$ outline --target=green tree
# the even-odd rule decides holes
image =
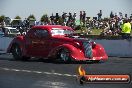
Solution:
[[[28,16],[27,20],[36,20],[35,16],[32,14],[29,16]]]
[[[16,16],[15,19],[21,19],[21,17],[20,16]]]
[[[41,18],[41,20],[40,18],[41,22],[48,22],[49,21],[48,18],[47,14],[44,14]]]
[[[14,26],[20,25],[21,19],[21,17],[20,16],[16,16],[12,22],[11,21],[11,25],[16,25]]]
[[[0,23],[4,21],[3,20],[5,19],[5,16],[3,15],[1,16],[0,17]]]

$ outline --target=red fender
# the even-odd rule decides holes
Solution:
[[[12,46],[15,44],[18,44],[22,50],[22,53],[24,57],[26,55],[26,51],[25,47],[24,42],[25,41],[23,36],[18,36],[14,38],[10,44],[7,50],[7,53],[11,53]]]
[[[108,58],[107,54],[106,54],[105,50],[102,45],[98,44],[96,44],[96,46],[94,48],[93,50],[92,48],[93,56],[96,60],[107,60]]]
[[[69,50],[71,57],[76,60],[85,60],[85,57],[83,51],[82,53],[82,49],[81,51],[80,49],[75,47],[75,46],[68,44],[64,44],[55,48],[50,52],[48,56],[51,57],[52,57],[56,56],[57,52],[61,49],[65,48]]]

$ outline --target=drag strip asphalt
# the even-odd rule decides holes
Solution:
[[[73,87],[78,88],[132,88],[132,83],[116,84],[104,84],[106,83],[98,84],[87,84],[81,85],[77,82],[76,77],[78,74],[78,68],[81,64],[84,69],[85,69],[87,75],[88,74],[129,74],[131,77],[132,73],[132,58],[125,58],[111,57],[110,56],[108,61],[103,63],[90,63],[92,62],[86,63],[71,63],[67,64],[63,63],[58,63],[46,61],[44,60],[34,59],[27,61],[14,61],[11,55],[6,55],[6,54],[4,55],[0,55],[0,88],[75,88]]]

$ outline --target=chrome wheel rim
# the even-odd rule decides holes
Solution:
[[[14,52],[15,50],[16,55],[21,56],[21,52],[20,48],[16,46]]]
[[[17,47],[15,48],[15,52],[18,56],[19,55],[19,51]]]
[[[64,61],[68,61],[69,57],[69,53],[65,51],[62,51],[60,55],[60,58]]]

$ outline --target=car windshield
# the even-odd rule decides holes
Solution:
[[[51,32],[53,36],[54,35],[69,35],[74,33],[74,31],[67,29],[56,28],[52,28]]]

